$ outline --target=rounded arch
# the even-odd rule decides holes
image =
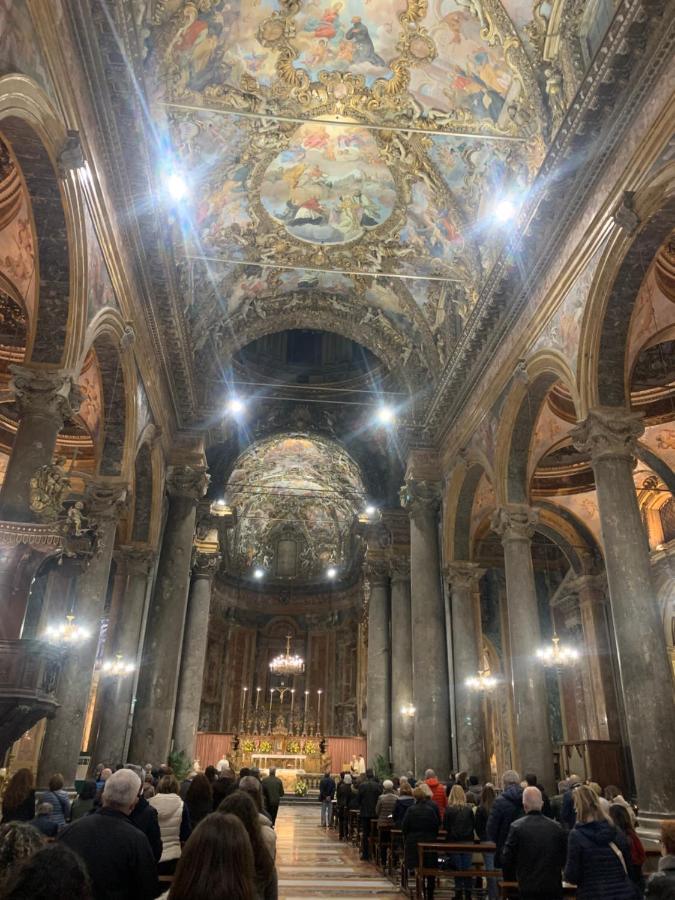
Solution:
[[[77,178],[73,172],[59,173],[58,157],[67,139],[67,131],[48,98],[33,80],[23,75],[0,76],[0,129],[18,165],[31,202],[37,289],[36,320],[26,356],[27,361],[72,368],[78,356],[86,327],[86,239],[82,197]]]
[[[671,162],[647,185],[641,187],[632,197],[632,208],[638,224],[635,232],[624,228],[615,220],[601,261],[596,271],[585,308],[581,329],[578,359],[578,381],[581,393],[582,415],[597,406],[626,407],[630,402],[629,377],[626,360],[632,313],[646,269],[644,264],[651,261],[671,231],[675,220],[675,163]]]
[[[448,560],[469,561],[473,559],[474,542],[472,540],[472,519],[474,503],[481,479],[485,476],[492,487],[493,481],[486,463],[473,454],[467,458],[466,465],[455,470],[451,493],[452,501],[448,503],[448,515],[447,519],[448,537],[446,544],[448,555]]]

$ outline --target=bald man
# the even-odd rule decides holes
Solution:
[[[502,853],[502,864],[506,880],[518,880],[520,900],[560,900],[563,896],[561,871],[566,861],[566,833],[558,823],[542,815],[543,800],[541,792],[537,787],[530,786],[524,790],[522,799],[525,816],[517,820],[511,825]]]

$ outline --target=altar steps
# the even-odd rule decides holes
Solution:
[[[310,789],[307,795],[303,796],[298,796],[294,794],[286,793],[281,800],[281,805],[317,805],[319,802],[319,791]]]

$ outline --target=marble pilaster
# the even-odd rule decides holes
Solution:
[[[476,612],[475,597],[480,579],[486,571],[474,563],[454,560],[445,570],[451,591],[451,612],[456,724],[459,769],[478,776],[482,782],[489,776],[482,697],[479,693],[467,687],[466,680],[475,676],[482,667],[480,648],[480,619]]]
[[[398,555],[390,560],[391,600],[391,659],[392,687],[391,691],[392,739],[392,752],[394,772],[398,774],[414,771],[414,717],[401,711],[413,705],[412,648],[410,569],[410,557]]]
[[[587,418],[573,433],[574,444],[582,451],[590,453],[596,484],[607,577],[628,736],[642,821],[662,817],[675,817],[675,715],[672,680],[657,599],[652,579],[647,541],[638,506],[633,475],[633,458],[637,440],[644,430],[640,414],[617,409],[600,408],[591,410]]]
[[[553,751],[550,735],[548,701],[544,668],[538,660],[535,652],[542,640],[531,550],[531,542],[538,519],[537,511],[525,505],[515,504],[497,510],[493,518],[492,527],[502,539],[504,552],[513,695],[516,759],[521,773],[534,772],[546,789],[552,789],[554,784]]]
[[[206,491],[209,479],[204,469],[187,466],[175,466],[168,471],[166,488],[169,496],[169,510],[162,545],[146,634],[138,683],[129,755],[130,761],[142,764],[149,761],[158,764],[166,760],[170,751],[188,597],[192,548],[195,529],[197,503]]]
[[[65,420],[77,412],[80,402],[80,393],[72,374],[62,370],[34,369],[21,365],[11,365],[12,378],[10,383],[19,417],[19,423],[0,496],[0,517],[11,520],[32,521],[34,516],[30,508],[30,479],[38,468],[52,463],[58,435],[63,426]]]
[[[115,483],[95,482],[88,489],[84,504],[90,524],[97,525],[97,551],[75,580],[73,610],[77,624],[90,630],[90,638],[68,647],[59,680],[58,691],[59,708],[54,718],[48,722],[38,768],[38,786],[44,787],[52,773],[59,772],[63,775],[67,786],[73,786],[82,745],[84,726],[89,703],[99,633],[106,597],[117,523],[126,502],[127,487]]]
[[[219,554],[194,551],[192,563],[192,573],[184,637],[173,737],[174,748],[185,752],[189,758],[193,758],[198,727],[208,637],[212,582],[222,560]]]
[[[370,592],[368,606],[367,702],[367,749],[369,765],[375,766],[379,755],[387,762],[389,759],[391,705],[390,696],[390,657],[388,595],[388,573],[385,565],[379,564],[369,564],[366,568],[366,575],[370,584]]]
[[[446,776],[450,766],[449,693],[447,649],[445,631],[445,614],[441,580],[438,535],[438,514],[440,506],[440,489],[437,483],[409,479],[401,492],[401,504],[408,510],[410,518],[411,588],[411,616],[413,675],[413,701],[416,708],[414,738],[416,772],[421,775],[426,768],[433,768],[441,778]]]
[[[118,610],[109,651],[105,655],[108,660],[120,655],[128,662],[138,665],[140,653],[143,621],[149,581],[154,568],[155,552],[150,549],[130,545],[118,547],[115,555],[119,564],[124,566],[124,582],[123,601]],[[111,765],[127,761],[124,757],[129,729],[135,679],[133,672],[123,677],[102,676],[99,706],[100,711],[98,732],[93,756],[96,763],[101,762]]]

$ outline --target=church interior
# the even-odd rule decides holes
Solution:
[[[40,788],[58,771],[70,789],[103,764],[276,766],[289,794],[317,788],[321,773],[347,771],[356,759],[386,774],[465,771],[498,785],[503,771],[534,772],[548,791],[573,772],[596,783],[619,785],[637,806],[645,835],[675,815],[675,79],[674,0],[9,0],[0,0],[0,758],[3,780],[28,767]]]

